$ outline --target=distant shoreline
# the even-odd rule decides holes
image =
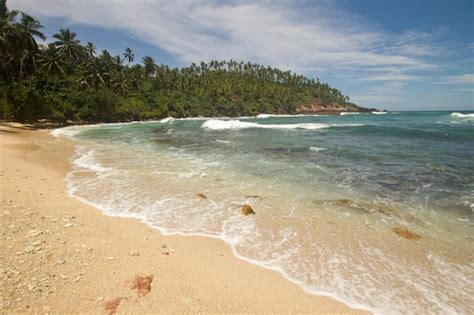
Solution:
[[[146,119],[134,120],[101,121],[57,121],[46,119],[38,119],[35,121],[0,120],[0,125],[7,126],[15,125],[20,125],[24,128],[37,129],[52,129],[71,126],[89,125],[113,123],[122,123],[145,122],[159,121],[170,117],[176,119],[190,118],[217,119],[238,119],[255,117],[256,119],[260,115],[267,115],[276,117],[280,115],[297,116],[325,115],[332,116],[337,116],[342,114],[340,113],[362,113],[369,114],[374,111],[383,112],[390,112],[385,110],[381,111],[374,109],[367,109],[363,111],[325,111],[303,112],[293,113],[289,114],[285,113],[281,113],[277,114],[273,113],[261,113],[254,116],[221,116],[205,117],[201,116],[179,117],[171,117],[171,116]]]

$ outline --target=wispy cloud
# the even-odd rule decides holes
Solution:
[[[362,17],[333,6],[333,1],[324,1],[308,6],[304,0],[287,1],[279,0],[229,0],[225,1],[211,0],[178,0],[174,1],[158,0],[40,0],[8,0],[11,8],[23,10],[39,18],[64,18],[73,23],[123,30],[127,34],[165,50],[175,57],[180,65],[215,59],[232,59],[256,62],[294,71],[314,77],[333,78],[347,87],[358,87],[356,99],[367,105],[380,101],[394,102],[399,99],[407,83],[420,85],[427,83],[458,84],[460,88],[466,88],[465,84],[473,84],[473,75],[460,72],[459,62],[441,62],[440,56],[449,56],[450,60],[460,60],[467,57],[472,63],[472,54],[466,53],[474,44],[461,44],[461,49],[454,43],[448,47],[436,41],[438,33],[417,29],[410,29],[397,33],[373,25]],[[454,55],[463,48],[463,55]]]
[[[401,82],[410,81],[415,81],[420,79],[420,77],[419,76],[400,73],[388,73],[386,74],[373,76],[369,76],[361,80],[368,81],[397,81]]]
[[[465,85],[471,85],[471,87],[474,87],[474,73],[469,73],[465,74],[449,76],[445,76],[442,81],[437,81],[433,83],[437,84],[444,84]]]
[[[327,14],[327,7],[313,7],[310,16],[300,8],[279,2],[227,2],[223,5],[218,1],[116,1],[86,0],[82,1],[62,0],[10,0],[11,5],[36,15],[59,17],[66,17],[75,22],[115,28],[121,28],[174,54],[184,63],[213,59],[229,59],[250,60],[287,68],[309,68],[322,64],[336,68],[355,67],[374,67],[395,66],[407,69],[426,69],[434,66],[417,57],[428,54],[431,50],[420,44],[420,38],[427,37],[422,33],[412,32],[398,36],[368,29],[359,25],[349,23],[343,24],[331,20]]]

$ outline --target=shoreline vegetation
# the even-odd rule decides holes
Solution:
[[[98,51],[93,43],[82,44],[76,33],[68,29],[60,29],[47,44],[39,44],[38,40],[45,42],[46,38],[41,31],[42,26],[39,21],[23,12],[8,10],[4,0],[0,4],[0,119],[21,122],[48,122],[56,126],[61,125],[106,122],[121,122],[157,119],[168,117],[223,117],[254,116],[260,114],[337,114],[343,112],[371,112],[377,110],[360,107],[350,102],[349,97],[318,79],[310,79],[301,75],[254,63],[232,60],[203,62],[180,68],[173,68],[163,64],[157,64],[151,56],[145,56],[139,64],[132,49],[127,46],[122,54],[113,56],[106,50]]]
[[[4,298],[0,303],[0,312],[53,313],[103,313],[112,314],[116,312],[135,313],[224,313],[234,312],[257,313],[306,313],[359,314],[368,312],[351,308],[329,297],[311,295],[295,284],[288,281],[278,273],[236,258],[227,244],[217,239],[194,236],[166,236],[134,219],[106,216],[96,209],[68,196],[64,176],[71,170],[68,160],[75,150],[71,141],[56,138],[43,131],[33,130],[20,124],[0,125],[0,173],[2,184],[0,223],[4,240],[0,262],[2,282],[0,293]]]

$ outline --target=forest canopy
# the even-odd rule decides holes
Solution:
[[[38,44],[45,41],[41,23],[33,17],[23,12],[7,10],[6,0],[0,0],[0,119],[23,121],[33,121],[41,118],[56,121],[72,121],[106,122],[150,119],[166,117],[215,116],[231,116],[254,115],[261,113],[295,113],[299,105],[312,103],[354,106],[344,94],[325,83],[286,71],[253,63],[233,60],[203,62],[180,68],[173,68],[156,62],[152,57],[147,56],[137,63],[133,50],[127,46],[122,54],[113,56],[106,49],[98,52],[93,42],[81,43],[77,34],[68,29],[60,29],[47,44]]]

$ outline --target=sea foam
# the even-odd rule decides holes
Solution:
[[[348,115],[356,115],[361,113],[358,112],[341,112],[340,114],[341,116]]]
[[[309,151],[314,152],[318,152],[327,150],[324,148],[317,147],[311,146],[309,147]]]
[[[70,138],[79,133],[83,130],[77,127],[80,127],[78,126],[74,126],[70,127],[58,128],[51,131],[50,134],[57,138]]]
[[[315,123],[308,123],[286,124],[261,124],[250,122],[245,122],[238,120],[223,120],[211,119],[206,121],[202,124],[201,128],[205,129],[214,130],[229,130],[250,129],[254,128],[265,129],[274,129],[293,130],[297,129],[306,130],[316,130],[333,127],[352,127],[363,126],[363,124],[337,124]]]
[[[261,124],[249,122],[243,122],[239,120],[220,120],[212,119],[204,122],[201,128],[213,130],[233,130],[254,128],[269,129],[299,129],[314,130],[326,128],[331,126],[327,124],[315,123],[285,124]]]
[[[474,264],[463,268],[442,256],[437,256],[434,247],[429,250],[433,254],[426,257],[418,256],[424,264],[407,264],[404,259],[412,259],[407,255],[409,246],[415,242],[406,241],[407,253],[394,252],[371,242],[374,233],[365,229],[365,215],[351,216],[350,223],[337,217],[340,210],[314,203],[315,194],[322,185],[286,185],[283,174],[278,176],[278,186],[272,180],[272,176],[259,176],[233,167],[227,159],[217,158],[215,151],[204,156],[193,151],[173,148],[148,151],[145,147],[152,144],[145,137],[143,143],[123,148],[123,151],[112,151],[113,146],[81,142],[85,148],[78,147],[72,170],[67,176],[68,194],[98,208],[108,215],[136,218],[166,234],[197,235],[221,239],[230,245],[234,255],[251,263],[279,272],[288,280],[300,286],[309,293],[330,296],[351,306],[366,309],[376,314],[417,313],[468,313],[472,300],[471,280]],[[317,155],[322,148],[308,146],[312,144],[331,147],[330,142],[319,141],[320,134],[288,132],[280,136],[308,138],[302,146],[313,154],[304,155],[306,164],[311,159],[322,164],[333,150]],[[192,122],[193,128],[214,129],[203,126],[209,123],[216,130],[255,128],[274,128],[270,125],[233,119],[208,119],[201,125]],[[291,124],[292,119],[278,129],[304,129],[297,126],[325,125],[323,128],[361,126],[361,124],[323,123],[315,123]],[[256,217],[241,217],[235,209],[248,201],[257,211]],[[215,139],[216,134],[224,138],[224,134],[195,130],[198,137],[209,137],[209,143],[226,143],[229,140]],[[280,161],[287,161],[287,156],[271,156],[264,163],[279,170]],[[128,127],[123,130],[112,128],[117,134],[137,137]],[[72,127],[57,134],[76,134],[84,127]],[[348,225],[357,232],[357,237],[344,238]],[[354,181],[353,168],[344,168],[349,170],[342,179]],[[196,196],[196,187],[209,198],[203,199]],[[261,166],[256,158],[250,159],[248,165]],[[242,144],[242,136],[232,138],[234,144]],[[397,239],[388,238],[388,244],[398,244]],[[388,228],[384,230],[388,236],[396,237]],[[326,130],[321,138],[326,138],[331,131]],[[261,197],[245,199],[249,195],[257,195]],[[334,239],[338,241],[338,246],[332,246]],[[337,184],[330,187],[338,192]],[[419,242],[429,241],[428,236]],[[159,130],[166,134],[166,127]],[[317,212],[305,211],[316,208]],[[241,159],[247,155],[236,155]],[[285,220],[279,222],[279,215]]]
[[[254,118],[263,118],[261,119],[268,118],[282,118],[301,117],[312,117],[325,116],[327,115],[309,114],[297,114],[293,115],[281,114],[259,114]]]
[[[474,118],[474,113],[464,114],[456,112],[454,112],[450,115],[453,117],[462,118]]]
[[[163,123],[167,123],[172,121],[175,119],[172,117],[169,117],[162,119],[158,122]]]

